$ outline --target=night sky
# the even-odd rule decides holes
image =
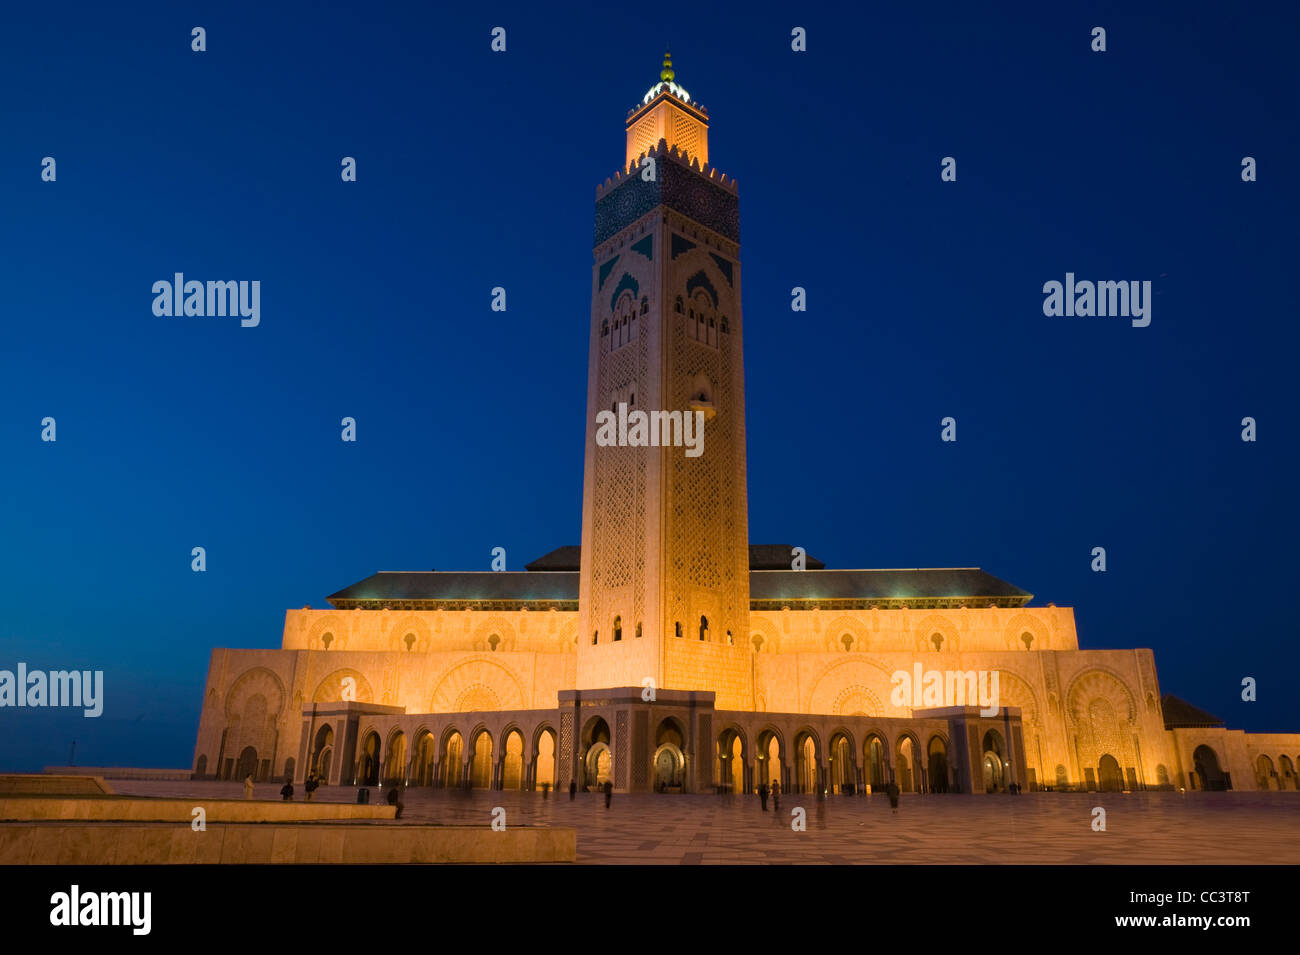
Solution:
[[[1300,731],[1291,680],[1300,664],[1295,618],[1297,259],[1297,5],[1291,4],[814,5],[757,3],[735,5],[605,4],[597,17],[548,5],[308,4],[8,4],[0,15],[0,318],[0,667],[105,670],[106,711],[0,710],[0,769],[65,764],[74,737],[79,765],[189,766],[210,648],[279,646],[285,608],[306,606],[377,570],[488,570],[493,546],[506,547],[510,569],[579,538],[594,188],[621,165],[626,113],[655,81],[667,42],[681,83],[711,112],[710,160],[740,184],[751,542],[799,544],[832,567],[980,566],[1049,602],[1074,607],[1083,648],[1154,647],[1161,686],[1249,731]],[[1070,273],[1088,280],[1151,280],[1152,322],[1044,316],[1042,285]],[[261,320],[155,317],[151,286],[178,271],[193,279],[261,281]],[[942,417],[958,419],[957,443],[939,441]],[[340,181],[341,157],[356,157],[358,182]],[[791,312],[791,287],[807,288],[808,312]],[[808,52],[790,51],[792,27],[808,29]],[[190,571],[192,547],[207,548],[207,573]],[[357,419],[358,442],[340,441],[342,417]],[[957,182],[939,181],[943,156],[957,159]],[[507,288],[508,311],[490,311],[492,287]],[[1258,679],[1258,702],[1240,701],[1244,676]],[[190,51],[193,26],[207,28],[207,52]],[[1241,181],[1242,157],[1258,160],[1258,182]],[[1090,50],[1092,27],[1107,29],[1107,52]],[[494,26],[507,29],[506,53],[489,50]],[[1095,546],[1107,548],[1107,573],[1089,569]],[[1240,440],[1244,416],[1258,421],[1258,441]],[[40,181],[44,156],[56,158],[57,182]],[[57,419],[57,443],[41,442],[44,417]]]

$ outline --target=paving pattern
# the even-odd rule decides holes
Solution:
[[[1300,793],[1195,793],[960,795],[903,796],[896,815],[883,796],[781,796],[781,812],[761,812],[757,796],[663,795],[615,795],[608,811],[601,795],[582,793],[572,803],[565,794],[475,791],[471,793],[410,789],[405,792],[403,822],[488,825],[494,806],[506,809],[506,825],[550,825],[576,828],[580,864],[1300,864]],[[113,781],[115,791],[124,795],[241,798],[241,783]],[[355,801],[355,788],[327,787],[317,792],[318,800]],[[806,809],[806,831],[792,831],[792,808]],[[278,799],[279,784],[258,785],[256,799]],[[1106,832],[1092,831],[1093,808],[1106,809]]]

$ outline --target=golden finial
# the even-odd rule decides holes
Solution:
[[[671,61],[671,54],[666,50],[662,66],[660,77],[662,82],[672,82],[675,76]]]

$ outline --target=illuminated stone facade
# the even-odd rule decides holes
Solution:
[[[1151,650],[1080,650],[1071,609],[1027,606],[1032,596],[978,570],[829,571],[787,547],[748,546],[738,189],[707,162],[707,116],[674,81],[667,61],[663,75],[627,120],[627,165],[596,191],[581,548],[562,548],[519,573],[379,573],[330,597],[334,610],[288,610],[280,650],[214,650],[196,744],[195,773],[201,777],[303,777],[311,767],[333,784],[394,784],[520,788],[613,785],[618,791],[752,789],[777,779],[786,790],[856,792],[894,780],[905,791],[984,791],[1018,785],[1026,789],[1297,788],[1300,736],[1230,732],[1203,713],[1166,714]],[[596,414],[619,407],[698,414],[704,421],[703,454],[689,457],[682,447],[603,446],[595,439]],[[921,671],[998,674],[998,712],[984,716],[970,699],[895,699],[893,677]]]

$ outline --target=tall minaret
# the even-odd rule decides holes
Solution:
[[[597,189],[590,325],[577,676],[579,689],[640,685],[649,677],[660,689],[716,689],[718,708],[752,709],[746,473],[738,198],[736,184],[707,163],[708,114],[676,81],[669,55],[665,55],[660,80],[628,114],[625,167]],[[605,446],[598,442],[597,413],[618,410],[622,403],[632,412],[675,412],[704,421],[701,453],[686,447]]]

